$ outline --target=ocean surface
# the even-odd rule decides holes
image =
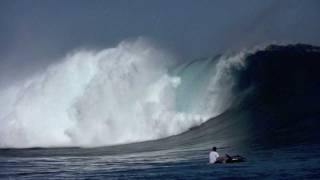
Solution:
[[[1,172],[0,177],[3,179],[226,179],[230,178],[245,179],[319,179],[319,165],[320,159],[318,155],[320,150],[318,145],[308,145],[307,152],[305,146],[295,146],[275,149],[246,151],[243,155],[247,157],[248,161],[241,163],[207,165],[207,159],[208,151],[199,149],[179,149],[137,153],[122,155],[73,156],[69,156],[17,157],[1,157]],[[221,151],[228,150],[232,151],[227,148]],[[71,151],[66,149],[63,151]]]
[[[320,179],[320,104],[320,47],[302,44],[293,45],[271,45],[237,53],[222,54],[212,58],[198,59],[176,67],[136,60],[160,55],[152,50],[145,52],[143,48],[127,45],[95,54],[83,52],[67,57],[65,61],[50,68],[45,72],[22,83],[0,92],[1,103],[9,106],[1,110],[0,121],[3,125],[0,129],[0,179],[258,179]],[[212,146],[217,146],[219,154],[240,155],[246,157],[247,162],[208,165],[208,155]],[[111,65],[102,60],[116,58],[118,63]],[[125,61],[129,56],[132,63],[122,63],[122,56]],[[57,96],[63,96],[64,100],[56,101]],[[79,57],[94,62],[79,61]],[[77,75],[71,77],[69,71]],[[82,73],[87,79],[80,78]],[[61,84],[61,72],[64,79]]]

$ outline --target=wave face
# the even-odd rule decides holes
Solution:
[[[148,149],[171,148],[178,145],[218,142],[223,146],[252,142],[261,144],[271,138],[284,142],[291,138],[303,140],[318,137],[314,127],[318,125],[319,110],[318,106],[320,85],[319,61],[320,53],[319,48],[306,45],[269,46],[260,50],[244,51],[237,54],[222,55],[217,57],[197,60],[176,66],[174,58],[166,53],[155,48],[148,42],[140,40],[133,42],[123,42],[114,48],[97,51],[78,51],[64,58],[60,63],[50,66],[46,71],[4,90],[0,92],[1,111],[0,116],[0,148],[53,147],[69,147],[73,146],[90,147],[132,143],[169,137],[165,139],[135,145],[123,149]],[[304,128],[309,133],[299,133],[300,127]]]
[[[265,143],[273,147],[280,145],[291,143],[297,143],[320,142],[320,133],[317,131],[320,126],[320,108],[319,104],[320,98],[320,73],[319,69],[320,65],[320,48],[314,46],[301,44],[282,46],[272,45],[262,50],[249,54],[246,58],[246,68],[235,70],[233,76],[237,79],[233,91],[234,94],[244,94],[240,103],[235,106],[239,109],[249,112],[250,116],[255,118],[246,120],[250,129],[249,138],[255,141],[259,144]]]
[[[210,83],[206,82],[207,86],[200,92],[212,92],[210,93],[202,93],[201,100],[203,95],[207,98],[202,104],[217,108],[223,110],[218,114],[199,126],[179,135],[160,140],[129,145],[121,147],[106,148],[102,151],[112,153],[116,150],[125,153],[133,151],[149,151],[160,149],[169,149],[181,147],[184,149],[189,148],[193,148],[206,149],[214,145],[223,149],[228,149],[229,152],[249,152],[258,149],[285,147],[300,144],[307,146],[314,144],[320,144],[320,135],[319,131],[320,123],[320,110],[319,106],[320,98],[320,73],[319,69],[320,65],[320,48],[314,46],[299,44],[294,45],[272,45],[262,48],[250,51],[245,51],[235,55],[221,56],[211,59],[196,61],[198,64],[193,63],[188,66],[197,66],[203,62],[205,65],[201,72],[205,74],[210,74]],[[211,69],[212,75],[205,70],[207,67],[216,67]],[[213,105],[210,104],[212,100],[217,100],[220,102]],[[191,94],[192,100],[199,100]],[[101,153],[99,149],[92,153]],[[218,91],[208,91],[211,89],[218,89]],[[194,85],[200,82],[194,80]],[[194,78],[198,78],[195,73]],[[214,92],[218,92],[216,97]],[[211,61],[211,65],[207,64]],[[215,73],[214,71],[222,73]]]

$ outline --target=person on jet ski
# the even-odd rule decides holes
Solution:
[[[209,154],[209,164],[220,163],[226,163],[231,160],[232,160],[232,157],[227,154],[224,156],[220,156],[217,151],[217,148],[216,147],[212,147],[212,148]]]
[[[209,164],[213,164],[216,163],[217,159],[219,158],[219,154],[216,152],[217,148],[216,147],[212,147],[212,149],[209,154]]]

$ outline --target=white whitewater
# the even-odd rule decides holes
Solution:
[[[211,76],[199,93],[197,97],[186,101],[188,103],[193,103],[194,110],[188,111],[177,111],[177,101],[177,89],[185,79],[175,75],[171,75],[167,72],[174,64],[174,59],[165,53],[153,47],[149,43],[142,40],[138,40],[134,42],[122,42],[117,47],[98,51],[82,50],[67,56],[59,63],[51,66],[44,72],[29,78],[26,82],[20,83],[0,91],[0,148],[57,147],[77,146],[86,147],[92,147],[119,144],[157,139],[178,134],[204,122],[210,117],[219,113],[218,104],[223,104],[223,99],[230,99],[229,95],[224,95],[220,93],[228,94],[226,90],[231,88],[232,83],[221,83],[221,78],[231,81],[224,70],[228,68],[233,61],[221,61],[216,65],[217,69],[207,76]],[[243,55],[234,59],[242,59]],[[191,91],[184,88],[186,92]]]

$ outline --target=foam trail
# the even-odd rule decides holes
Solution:
[[[0,92],[1,109],[0,116],[0,147],[15,147],[19,148],[32,147],[79,146],[87,147],[117,144],[161,138],[180,133],[193,126],[201,124],[207,119],[196,114],[184,113],[175,111],[175,90],[181,82],[180,78],[170,76],[167,72],[173,60],[169,55],[154,48],[148,43],[142,40],[138,40],[134,42],[122,42],[117,47],[98,51],[80,51],[66,57],[61,63],[50,66],[46,72],[37,75],[24,82]]]

